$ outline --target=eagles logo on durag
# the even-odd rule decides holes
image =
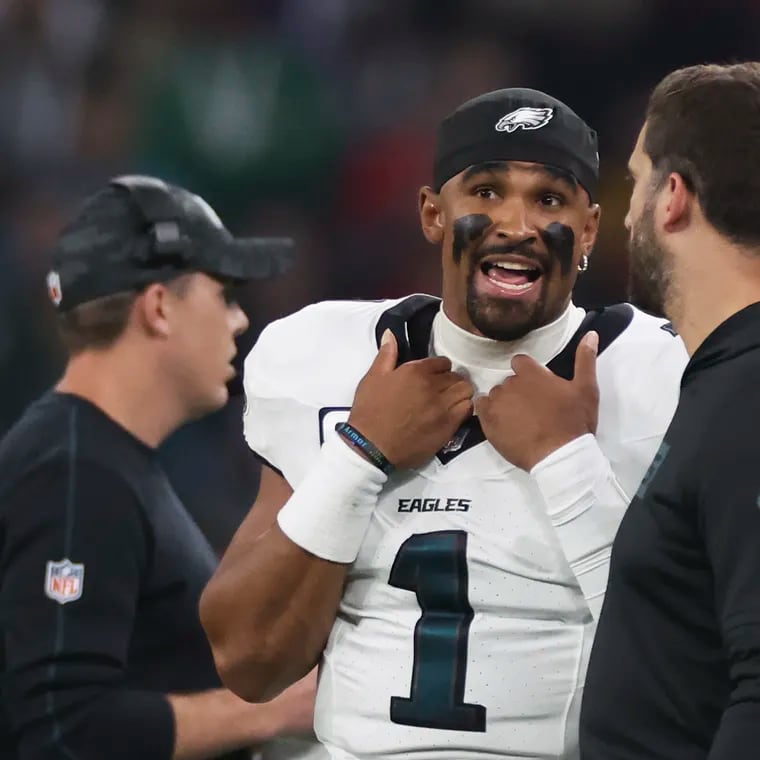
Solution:
[[[521,107],[500,118],[495,127],[496,131],[505,131],[509,133],[515,132],[517,129],[534,130],[544,127],[552,118],[554,114],[554,109],[549,108]]]

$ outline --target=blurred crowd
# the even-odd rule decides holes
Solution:
[[[0,433],[14,421],[25,405],[55,382],[64,361],[44,285],[51,246],[62,223],[84,197],[115,173],[150,173],[184,185],[205,196],[235,233],[290,234],[297,240],[298,266],[281,282],[252,286],[242,297],[253,326],[239,344],[242,356],[268,321],[324,298],[379,298],[439,290],[438,252],[423,240],[417,220],[417,189],[430,181],[435,124],[468,97],[505,86],[534,86],[566,101],[600,133],[602,232],[588,272],[581,280],[576,301],[587,307],[625,298],[626,264],[623,219],[627,207],[626,160],[641,119],[649,88],[668,70],[687,63],[760,58],[760,3],[750,0],[216,0],[0,0],[0,407]],[[162,451],[175,486],[217,549],[222,549],[255,496],[258,470],[240,435],[242,398],[238,393],[223,411],[174,435]]]

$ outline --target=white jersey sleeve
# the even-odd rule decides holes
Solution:
[[[249,446],[259,458],[281,473],[294,490],[304,478],[327,433],[339,422],[346,419],[358,383],[366,372],[377,353],[375,330],[378,316],[396,302],[335,301],[314,304],[267,326],[246,359],[244,366],[245,411],[243,419],[244,435]]]
[[[597,363],[600,394],[600,427],[596,436],[586,435],[559,449],[534,467],[531,474],[545,501],[548,513],[566,556],[595,618],[599,615],[607,583],[611,545],[621,519],[660,443],[676,408],[680,381],[688,356],[682,341],[668,330],[665,322],[635,309],[632,323],[602,355]]]

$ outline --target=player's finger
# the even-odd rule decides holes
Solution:
[[[424,373],[424,379],[427,391],[431,394],[438,395],[444,395],[452,386],[456,385],[463,380],[462,376],[456,374],[450,371],[445,372],[429,373]]]
[[[464,400],[471,401],[474,395],[475,389],[471,382],[465,379],[460,377],[458,381],[443,390],[442,397],[446,406],[450,408]]]
[[[476,416],[482,417],[488,413],[488,409],[490,404],[490,398],[486,395],[481,395],[474,399],[473,406],[473,411]]]
[[[599,338],[598,334],[594,331],[589,331],[580,342],[576,350],[574,373],[574,382],[585,387],[596,391],[597,387],[596,366]]]
[[[448,373],[451,369],[451,360],[445,357],[431,357],[412,361],[407,363],[407,367],[418,368],[426,373],[435,374]]]
[[[398,347],[396,339],[391,330],[386,329],[382,336],[378,352],[369,369],[367,374],[387,374],[395,369],[398,361]]]
[[[514,356],[511,362],[511,367],[516,375],[524,375],[534,373],[538,373],[542,374],[546,372],[551,372],[547,368],[540,364],[530,356],[523,354],[519,354]]]
[[[450,408],[450,413],[455,420],[461,423],[473,414],[473,403],[471,399],[465,398]]]

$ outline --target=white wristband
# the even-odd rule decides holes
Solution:
[[[329,435],[323,445],[317,461],[280,511],[277,520],[280,528],[292,541],[318,557],[338,563],[351,563],[356,559],[374,509],[387,476],[378,468],[353,450],[336,435]]]

